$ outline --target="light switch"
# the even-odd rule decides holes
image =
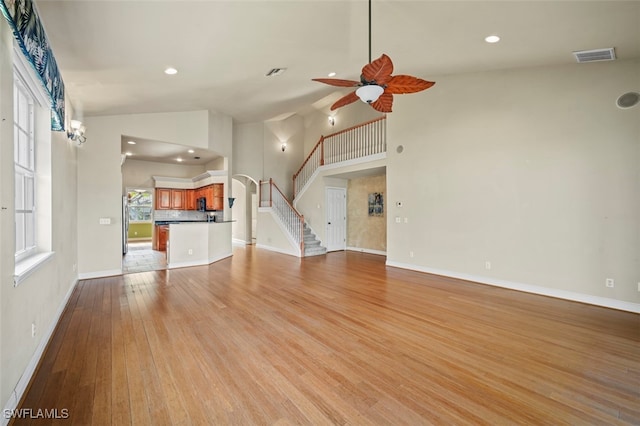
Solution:
[[[399,217],[395,217],[395,222],[397,223],[401,223],[401,217],[397,216]]]
[[[111,223],[111,219],[109,218],[100,218],[99,221],[100,224],[103,225],[110,225]]]

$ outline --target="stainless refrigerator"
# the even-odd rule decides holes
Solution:
[[[129,209],[128,198],[125,194],[122,201],[122,245],[123,255],[127,254],[128,250],[128,241],[129,219],[130,221],[129,214]]]

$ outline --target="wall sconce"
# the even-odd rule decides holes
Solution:
[[[287,143],[285,141],[283,144],[282,142],[281,149],[284,152],[285,151],[287,147]]]
[[[335,116],[329,116],[328,119],[329,124],[332,126],[336,125],[335,124]]]
[[[81,121],[77,120],[70,120],[70,125],[71,131],[67,131],[67,135],[69,139],[76,142],[80,145],[87,141],[84,135],[85,131],[86,130]]]

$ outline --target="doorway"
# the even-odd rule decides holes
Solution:
[[[123,198],[123,252],[122,269],[123,273],[132,273],[166,269],[166,253],[152,249],[154,188],[127,188],[126,194]]]
[[[337,251],[346,249],[347,207],[346,188],[326,187],[326,194],[327,217],[326,234],[326,243],[327,251]]]

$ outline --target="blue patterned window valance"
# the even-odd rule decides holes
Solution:
[[[64,85],[53,54],[44,30],[32,0],[0,0],[0,9],[12,28],[15,37],[22,51],[35,70],[51,99],[52,119],[51,126],[52,130],[60,131],[64,130],[65,112]]]

